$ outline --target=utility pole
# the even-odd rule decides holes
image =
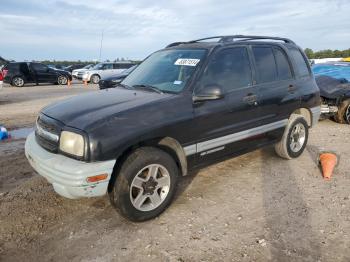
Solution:
[[[100,47],[99,58],[100,63],[101,61],[101,57],[102,49],[103,37],[104,33],[104,29],[102,30],[101,39]]]

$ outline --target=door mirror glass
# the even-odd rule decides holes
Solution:
[[[196,102],[212,100],[215,100],[223,98],[224,96],[223,88],[220,85],[216,84],[208,84],[203,88],[198,91],[193,97],[193,101]]]

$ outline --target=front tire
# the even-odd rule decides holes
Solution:
[[[63,75],[59,76],[58,75],[57,83],[60,85],[67,85],[68,81],[68,78],[65,76],[61,76]]]
[[[177,185],[177,181],[179,173],[178,168],[173,158],[168,154],[160,149],[149,147],[143,147],[137,149],[126,158],[121,168],[110,193],[110,201],[120,214],[129,219],[138,222],[148,220],[154,218],[163,212],[172,201]]]
[[[100,80],[100,76],[98,75],[92,75],[91,78],[91,82],[94,84],[98,84]]]
[[[24,79],[21,77],[17,76],[15,77],[14,77],[11,84],[14,86],[19,87],[23,87],[24,83]]]
[[[278,155],[283,158],[288,159],[296,158],[300,156],[303,152],[307,144],[308,139],[309,129],[308,125],[304,117],[300,115],[296,114],[292,114],[289,119],[288,125],[285,129],[282,139],[275,145],[275,150]]]
[[[340,105],[339,106],[338,111],[334,118],[335,118],[335,121],[342,124],[350,124],[350,99],[348,99],[343,101],[342,101]]]

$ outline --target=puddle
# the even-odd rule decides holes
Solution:
[[[34,128],[30,127],[31,128],[21,128],[9,131],[10,139],[23,139],[27,137],[33,130],[34,132]]]

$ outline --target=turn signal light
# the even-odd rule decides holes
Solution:
[[[108,177],[108,174],[101,174],[99,175],[98,175],[90,177],[87,178],[87,182],[92,183],[92,182],[96,182],[104,180]]]

